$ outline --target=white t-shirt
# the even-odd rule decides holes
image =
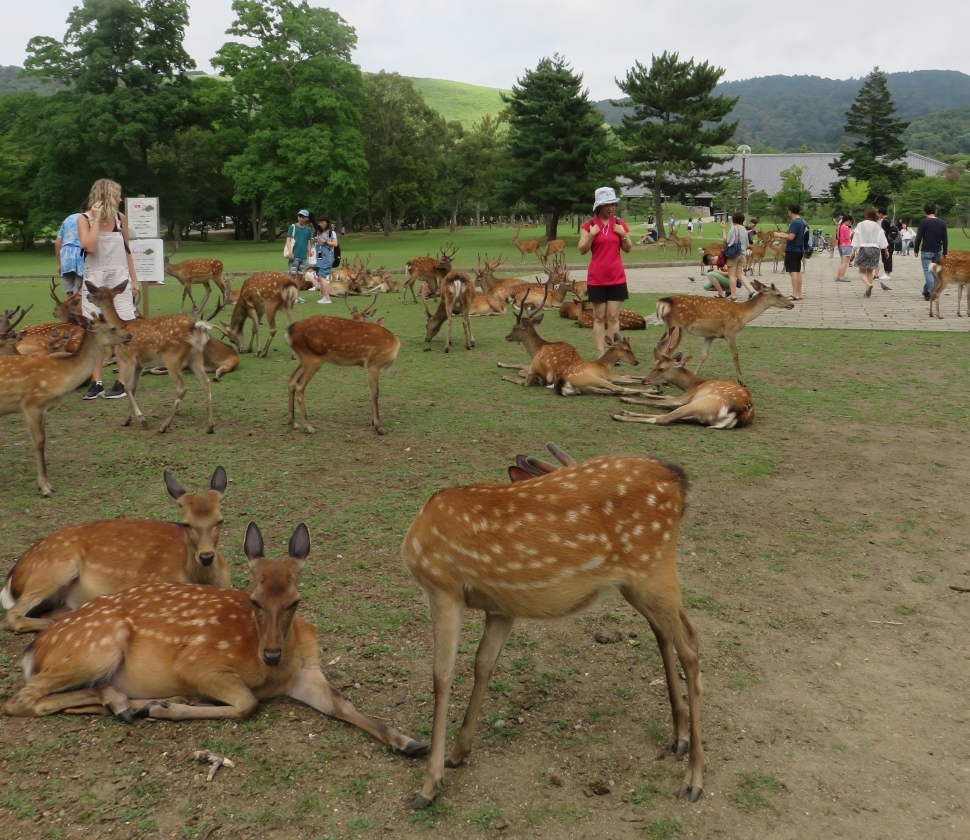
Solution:
[[[879,223],[869,220],[863,220],[857,224],[853,231],[852,238],[852,245],[855,248],[872,247],[883,249],[888,248],[888,242],[883,229]]]

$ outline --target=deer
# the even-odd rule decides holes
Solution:
[[[652,385],[673,384],[684,393],[680,396],[646,395],[639,398],[620,397],[622,403],[655,406],[675,409],[667,414],[647,414],[624,410],[612,417],[616,421],[668,425],[678,422],[693,422],[716,429],[743,428],[754,421],[754,402],[750,391],[742,385],[726,380],[707,380],[687,370],[686,366],[692,357],[684,357],[678,352],[674,357],[655,350],[656,362],[654,368],[643,380],[643,384]]]
[[[203,369],[208,374],[214,374],[214,381],[219,382],[222,376],[234,370],[239,366],[240,360],[236,350],[228,344],[211,336],[203,348],[202,355]],[[209,324],[211,329],[218,331],[227,339],[232,340],[226,328],[212,322],[217,315],[231,300],[232,291],[227,280],[226,287],[227,294],[210,316],[206,320]],[[163,375],[168,372],[165,366],[147,368],[143,373],[153,375]]]
[[[287,695],[341,721],[346,721],[408,756],[424,756],[428,748],[384,723],[361,714],[327,680],[321,670],[320,653],[313,626],[295,615],[299,600],[298,580],[310,552],[309,530],[301,522],[292,533],[286,558],[267,560],[260,528],[250,521],[243,546],[255,581],[251,592],[182,583],[149,583],[86,603],[40,633],[24,659],[26,683],[2,708],[8,716],[37,717],[55,713],[112,715],[129,724],[139,716],[163,720],[242,720],[252,715],[264,699]]]
[[[569,616],[594,603],[605,588],[614,587],[648,622],[656,638],[664,666],[674,733],[668,749],[676,755],[688,754],[687,770],[677,795],[694,804],[703,794],[704,753],[700,725],[701,686],[697,635],[682,606],[677,573],[677,543],[689,481],[681,467],[643,456],[597,456],[577,465],[571,458],[558,470],[510,483],[485,483],[441,489],[428,500],[414,518],[402,544],[402,557],[428,599],[433,635],[434,707],[430,751],[423,785],[410,802],[412,810],[428,807],[442,787],[445,766],[458,768],[470,752],[488,683],[516,619],[551,619]],[[464,718],[447,760],[445,756],[449,704],[463,613],[467,608],[485,611],[485,626],[476,656],[473,687]],[[675,653],[686,677],[687,703],[682,698]],[[554,520],[569,522],[568,533],[545,523]]]
[[[961,300],[965,288],[967,292],[967,301],[968,317],[970,317],[970,252],[956,251],[950,251],[943,257],[941,262],[929,264],[934,276],[934,285],[930,295],[930,306],[929,316],[933,318],[934,304],[936,309],[936,317],[942,319],[939,307],[939,299],[946,287],[951,283],[957,285],[957,317],[961,317]]]
[[[210,281],[214,283],[219,290],[221,299],[226,299],[226,291],[223,281],[223,264],[219,259],[203,258],[184,260],[179,263],[170,263],[170,257],[179,250],[180,240],[176,245],[171,255],[164,255],[164,273],[177,279],[183,285],[183,293],[179,312],[183,314],[186,297],[190,298],[193,314],[197,317],[205,306],[211,294]],[[193,284],[202,284],[205,291],[205,295],[197,311],[191,289]]]
[[[521,225],[516,231],[510,243],[520,251],[522,258],[519,263],[524,262],[527,254],[535,254],[538,258],[542,242],[539,240],[519,240],[519,236],[521,229]]]
[[[773,263],[773,273],[777,272],[779,264],[784,264],[785,246],[785,242],[777,242],[773,241],[768,243],[766,246],[768,252],[772,255]]]
[[[400,348],[400,341],[394,334],[380,325],[328,316],[318,315],[289,324],[285,334],[286,342],[298,359],[298,365],[288,380],[288,423],[295,430],[302,428],[295,420],[295,401],[299,402],[303,430],[309,434],[315,431],[308,421],[305,403],[305,389],[321,365],[328,362],[341,366],[362,366],[367,375],[371,398],[373,428],[380,436],[387,433],[380,423],[379,406],[379,380],[381,372],[393,365]]]
[[[554,385],[557,372],[579,355],[573,346],[565,342],[550,342],[543,339],[538,335],[536,328],[543,320],[544,315],[541,310],[524,318],[525,307],[521,305],[516,312],[516,320],[511,331],[506,336],[506,341],[522,343],[531,360],[529,365],[497,363],[497,367],[519,370],[519,377],[503,376],[503,380],[526,387],[536,380],[549,387]]]
[[[1,625],[16,633],[38,631],[50,626],[61,612],[72,610],[98,597],[117,593],[137,585],[161,582],[202,584],[225,587],[231,586],[231,569],[218,548],[223,517],[219,506],[227,486],[227,472],[220,466],[213,473],[207,493],[188,494],[169,471],[162,473],[166,489],[182,510],[183,524],[143,519],[117,519],[94,521],[57,530],[29,547],[10,570],[0,597],[0,605],[8,610]]]
[[[368,322],[376,312],[376,306],[378,293],[375,293],[373,300],[370,305],[360,310],[355,306],[351,308],[345,296],[344,300],[351,320],[361,322]],[[384,319],[385,318],[381,317],[374,322],[379,326],[383,325]]]
[[[46,465],[46,415],[64,397],[89,380],[97,364],[102,360],[105,347],[121,345],[132,340],[132,334],[97,315],[93,321],[75,315],[76,324],[84,330],[84,336],[77,350],[68,359],[49,356],[0,356],[0,415],[23,413],[32,441],[37,471],[37,484],[43,497],[52,497],[56,491],[49,482]]]
[[[620,360],[638,367],[639,362],[627,338],[621,338],[618,332],[612,338],[604,336],[608,348],[604,354],[595,361],[584,360],[578,355],[557,372],[554,384],[554,391],[561,396],[596,394],[628,394],[634,392],[615,383],[619,381],[629,382],[629,378],[616,376],[613,372],[614,365]]]
[[[72,313],[80,315],[80,295],[74,295],[62,301],[56,293],[57,279],[51,279],[50,295],[55,304],[53,315],[59,322],[26,326],[20,330],[15,346],[16,352],[22,355],[44,354],[49,353],[53,338],[52,333],[56,330],[59,336],[63,336],[65,331],[69,333],[63,349],[72,353],[77,350],[83,335],[83,329],[70,323]]]
[[[762,262],[765,256],[767,250],[767,246],[750,243],[745,255],[745,264],[743,270],[753,275],[753,267],[757,264],[759,276],[762,274]]]
[[[255,343],[258,357],[265,357],[276,333],[276,315],[282,309],[289,323],[293,323],[293,309],[299,290],[296,278],[284,272],[266,271],[251,275],[243,284],[231,314],[229,324],[225,325],[229,337],[239,353],[252,352]],[[259,350],[259,325],[264,314],[268,320],[269,334],[263,348]],[[252,323],[252,333],[247,350],[243,351],[243,330],[247,317]]]
[[[677,253],[678,259],[683,251],[683,257],[689,256],[692,245],[692,238],[690,233],[685,237],[674,236],[673,238],[678,250]]]
[[[452,319],[456,315],[461,316],[466,342],[466,350],[470,350],[475,344],[469,321],[471,308],[475,300],[474,284],[469,274],[461,270],[452,270],[443,279],[441,286],[441,301],[436,313],[432,316],[427,306],[424,290],[422,290],[422,299],[428,319],[425,340],[425,351],[431,351],[430,342],[440,330],[443,324],[447,322],[445,352],[450,353],[452,349],[451,342]]]
[[[646,247],[655,247],[660,252],[665,254],[668,241],[666,237],[660,236],[655,240],[651,240],[645,233],[636,244]]]
[[[135,395],[142,371],[161,364],[166,368],[175,387],[176,394],[171,413],[158,429],[159,434],[167,432],[187,391],[182,372],[188,366],[197,377],[204,392],[206,407],[205,429],[208,434],[214,433],[214,422],[210,383],[204,369],[202,358],[204,348],[209,339],[209,323],[179,315],[122,321],[115,308],[114,298],[124,290],[129,281],[125,281],[114,287],[99,287],[85,281],[90,298],[104,313],[107,320],[120,329],[126,329],[132,334],[132,341],[115,350],[120,363],[119,372],[124,369],[124,384],[129,405],[129,414],[122,426],[130,426],[135,416],[143,430],[149,423],[136,402]]]
[[[413,258],[406,263],[407,278],[403,284],[402,302],[406,302],[407,290],[411,291],[413,300],[416,304],[417,300],[414,289],[415,283],[419,280],[424,280],[428,282],[433,297],[438,298],[438,283],[446,274],[452,270],[452,261],[459,248],[453,247],[448,243],[440,249],[438,258],[426,257]]]
[[[794,302],[790,300],[772,284],[765,286],[757,281],[753,281],[758,292],[753,298],[743,302],[734,302],[721,298],[710,298],[698,296],[678,296],[662,298],[658,301],[656,315],[665,324],[665,331],[657,347],[658,351],[667,355],[672,354],[682,339],[685,332],[701,337],[703,341],[699,362],[695,374],[699,372],[710,351],[711,346],[716,338],[725,338],[732,354],[739,384],[744,385],[738,357],[736,341],[738,335],[748,323],[772,307],[790,310],[794,308]]]
[[[581,300],[578,296],[574,296],[573,301],[566,301],[561,304],[559,308],[559,313],[560,317],[566,319],[574,321],[578,320],[581,311],[583,311],[584,304],[589,302]]]
[[[32,306],[32,304],[23,310],[18,306],[11,310],[5,310],[2,321],[0,321],[0,356],[10,356],[21,355],[18,351],[16,344],[20,340],[20,336],[14,329],[23,319]]]
[[[640,330],[646,330],[646,319],[640,314],[628,309],[620,308],[618,316],[618,321],[621,331]],[[587,301],[582,301],[577,317],[577,326],[582,329],[592,329],[594,325],[594,317],[591,303]]]
[[[548,242],[544,254],[540,257],[541,261],[545,262],[551,255],[564,253],[566,244],[564,239],[555,239]]]

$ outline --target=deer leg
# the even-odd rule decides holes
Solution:
[[[37,484],[42,496],[49,498],[57,492],[50,484],[47,475],[45,454],[46,436],[46,408],[41,406],[24,409],[25,418],[33,444],[37,474]]]
[[[451,768],[460,766],[471,750],[473,739],[490,678],[511,631],[514,620],[510,617],[493,613],[486,613],[485,628],[476,654],[474,684],[462,725],[445,766]]]
[[[299,361],[297,367],[290,376],[288,382],[288,410],[287,421],[291,428],[298,430],[299,428],[295,421],[295,397],[297,385],[303,375],[304,367],[303,362]]]
[[[742,376],[739,361],[739,357],[736,342],[736,336],[732,335],[726,335],[725,338],[731,351],[737,375],[737,380],[740,385],[744,386],[744,382]]]
[[[171,702],[151,699],[131,701],[131,705],[136,708],[135,716],[169,720],[210,720],[245,719],[254,713],[258,706],[258,700],[239,674],[210,672],[200,678],[196,677],[192,681],[199,689],[199,694],[225,705],[192,705],[182,702]]]
[[[266,343],[262,350],[256,354],[265,358],[268,354],[268,350],[277,331],[276,324],[276,312],[272,312],[267,310],[266,314],[268,323],[269,333]]]
[[[329,683],[318,667],[307,667],[300,671],[293,686],[287,691],[287,695],[333,718],[347,722],[370,734],[381,742],[411,757],[423,756],[427,751],[427,745],[410,738],[384,723],[361,713]]]
[[[694,373],[698,373],[701,367],[707,358],[714,340],[714,337],[708,336],[703,339],[698,365]]]
[[[80,714],[107,714],[108,710],[101,702],[101,693],[91,690],[82,690],[36,696],[25,687],[8,701],[3,708],[3,713],[10,716],[27,717],[39,717],[62,712]]]
[[[452,349],[451,344],[452,315],[451,311],[451,307],[446,306],[447,312],[446,323],[446,342],[444,352],[446,353],[450,353]]]
[[[187,391],[182,372],[181,360],[177,359],[166,359],[166,366],[176,390],[176,396],[171,413],[167,419],[158,430],[160,434],[165,433],[169,428]]]
[[[379,408],[379,380],[381,369],[377,367],[373,367],[367,366],[367,372],[368,382],[370,390],[372,406],[372,423],[375,430],[379,435],[386,435],[387,433],[380,423]]]
[[[187,295],[192,303],[192,307],[194,310],[194,299],[191,292],[191,285],[188,283],[183,283],[183,293],[180,306],[180,313],[184,315],[184,306]]]
[[[674,408],[686,405],[689,400],[682,396],[676,396],[648,395],[642,398],[621,397],[621,402],[629,404],[643,405]]]
[[[258,349],[259,345],[258,336],[261,317],[257,311],[253,308],[247,310],[248,316],[252,323],[252,327],[251,336],[247,351],[249,353],[253,353],[254,345]]]
[[[63,604],[65,594],[78,579],[77,556],[66,558],[44,558],[42,580],[35,583],[29,580],[26,587],[6,613],[0,625],[13,632],[32,632],[44,629],[54,621],[50,611]],[[45,617],[28,617],[29,612],[39,608]]]
[[[470,316],[466,308],[462,313],[464,332],[465,330],[466,346],[466,350],[469,350],[476,345],[471,329],[470,320]]]
[[[130,364],[126,365],[127,371],[126,381],[124,383],[129,405],[129,413],[127,418],[122,425],[127,426],[131,425],[133,417],[137,417],[140,425],[143,429],[147,429],[147,420],[141,411],[136,401],[135,396],[137,386],[142,370],[141,366],[136,361],[132,360]]]
[[[514,369],[518,370],[522,373],[524,373],[528,370],[529,366],[521,364],[503,363],[499,362],[495,364],[501,368],[510,369]]]
[[[301,419],[304,431],[308,434],[312,434],[315,430],[308,420],[305,401],[305,390],[309,382],[325,360],[325,357],[313,357],[303,364],[303,370],[301,376],[294,380],[294,390],[296,398],[299,404]],[[292,428],[299,429],[295,422]]]
[[[189,360],[189,366],[196,376],[202,386],[205,396],[207,413],[206,432],[210,434],[214,433],[214,422],[210,383],[204,368],[203,355],[203,351],[200,347]]]

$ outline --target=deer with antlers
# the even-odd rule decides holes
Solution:
[[[748,323],[772,307],[789,310],[794,308],[794,303],[772,284],[766,286],[757,281],[753,281],[759,293],[747,301],[738,303],[721,298],[711,298],[696,296],[678,296],[663,298],[658,301],[656,315],[665,325],[665,332],[657,346],[658,352],[670,356],[679,344],[685,332],[703,338],[701,354],[695,374],[699,372],[710,351],[711,346],[716,338],[726,339],[732,354],[739,384],[744,385],[740,367],[736,341],[738,335]]]
[[[685,258],[690,255],[692,244],[692,238],[690,233],[684,237],[673,236],[674,243],[677,245],[677,253],[678,259],[682,253]]]
[[[5,310],[2,321],[0,321],[0,356],[9,356],[20,355],[16,346],[21,336],[15,331],[15,327],[21,322],[28,311],[32,308],[32,304],[23,310],[18,306],[11,310]]]
[[[406,263],[407,278],[403,284],[402,302],[406,302],[407,290],[411,290],[413,301],[417,303],[414,287],[419,279],[427,282],[434,298],[438,298],[438,285],[440,280],[452,270],[452,262],[459,248],[447,243],[440,249],[438,258],[426,257],[413,258]]]
[[[522,258],[519,263],[524,262],[527,254],[534,254],[539,257],[542,242],[539,240],[519,240],[519,236],[521,229],[521,225],[516,231],[510,243],[520,251]]]
[[[239,353],[252,352],[255,344],[258,357],[265,357],[276,333],[276,316],[281,309],[291,325],[293,321],[293,308],[299,293],[298,279],[284,272],[264,271],[252,275],[243,283],[226,328],[229,337]],[[268,321],[269,333],[264,348],[259,349],[259,327],[264,314]],[[252,332],[248,348],[243,351],[243,331],[247,318],[252,322]]]
[[[474,284],[469,274],[461,270],[453,270],[444,277],[441,284],[441,301],[436,313],[432,316],[427,306],[424,290],[422,290],[422,298],[428,318],[425,340],[426,344],[425,351],[431,350],[430,343],[443,324],[447,322],[445,352],[450,353],[452,349],[451,342],[452,319],[457,315],[461,317],[466,341],[466,350],[470,350],[475,344],[469,320],[475,297]]]
[[[935,305],[936,317],[942,319],[939,307],[939,299],[946,287],[951,283],[957,285],[957,317],[961,317],[961,300],[964,290],[967,289],[967,301],[968,317],[970,317],[970,252],[958,251],[949,251],[940,262],[930,264],[930,268],[934,276],[934,285],[930,295],[929,315],[933,317]]]
[[[648,414],[623,410],[620,414],[611,416],[617,421],[665,425],[681,422],[693,422],[716,429],[743,428],[754,421],[754,402],[750,391],[742,385],[727,380],[707,380],[687,370],[686,366],[691,357],[677,353],[673,357],[655,350],[656,361],[653,369],[643,380],[643,384],[660,386],[671,383],[683,392],[681,396],[645,395],[638,398],[622,397],[620,402],[674,409],[666,414]]]
[[[227,485],[227,473],[218,466],[212,476],[209,490],[201,494],[187,493],[167,470],[163,475],[166,489],[182,510],[183,524],[151,520],[119,519],[95,521],[60,529],[34,543],[13,565],[0,596],[0,605],[8,610],[1,625],[14,632],[38,631],[50,625],[62,611],[71,610],[95,598],[120,592],[143,583],[180,582],[228,587],[231,583],[231,569],[218,549],[222,520],[220,507]]]
[[[63,350],[73,353],[79,347],[83,334],[83,329],[71,323],[71,314],[81,315],[81,295],[75,294],[62,301],[56,293],[57,283],[56,279],[51,280],[50,295],[55,304],[53,314],[58,322],[27,326],[20,330],[15,348],[20,355],[48,354],[54,340],[52,332],[57,331],[58,336],[68,335]]]
[[[267,560],[260,531],[252,521],[247,528],[244,547],[255,580],[252,592],[180,583],[151,583],[91,601],[40,633],[24,660],[27,684],[2,707],[6,715],[32,717],[62,712],[77,714],[110,714],[130,724],[137,716],[169,720],[241,720],[253,714],[262,700],[286,695],[365,731],[383,743],[410,756],[424,755],[427,746],[409,738],[382,722],[363,715],[328,682],[321,669],[320,653],[313,626],[294,615],[300,599],[297,581],[311,549],[306,525],[296,526],[285,559]]]
[[[430,752],[424,784],[411,802],[413,810],[428,806],[441,789],[445,767],[458,768],[469,754],[491,675],[516,619],[552,619],[571,615],[593,604],[603,590],[615,586],[632,607],[646,618],[657,640],[664,668],[673,722],[670,752],[688,755],[686,775],[677,795],[695,803],[703,793],[704,754],[700,725],[701,686],[697,635],[682,607],[677,572],[677,545],[688,483],[681,467],[641,456],[599,456],[577,464],[562,453],[562,469],[532,470],[526,458],[521,480],[447,488],[434,494],[414,518],[401,546],[403,559],[428,598],[433,632],[434,708]],[[446,761],[448,710],[463,613],[467,608],[485,611],[485,626],[475,659],[474,682],[463,722]],[[687,684],[687,704],[682,697],[675,656],[679,658]],[[546,525],[554,519],[570,523],[566,531]]]
[[[66,359],[47,355],[23,356],[17,355],[0,357],[0,415],[22,412],[32,439],[37,470],[37,484],[42,495],[49,498],[55,492],[47,476],[45,449],[46,437],[46,415],[64,397],[89,379],[102,358],[105,347],[121,345],[132,340],[131,333],[98,315],[93,322],[76,315],[78,325],[84,329],[84,336],[78,349]]]
[[[295,401],[299,402],[303,430],[309,434],[315,431],[308,421],[305,403],[305,388],[325,361],[340,366],[362,366],[367,375],[371,398],[373,427],[379,435],[387,434],[380,423],[379,406],[379,381],[381,372],[393,366],[400,348],[400,342],[395,335],[381,325],[321,315],[297,321],[286,328],[285,341],[298,359],[298,364],[288,381],[288,421],[293,429],[301,429],[295,418]]]
[[[129,426],[135,416],[143,429],[147,428],[148,422],[137,403],[135,395],[142,371],[162,364],[166,368],[175,387],[176,394],[171,413],[158,429],[159,433],[165,433],[170,427],[187,390],[182,372],[187,367],[191,369],[199,381],[204,393],[206,406],[206,432],[214,433],[214,422],[210,383],[204,369],[202,358],[204,348],[209,339],[209,323],[179,315],[123,321],[116,311],[114,298],[123,292],[129,281],[125,281],[114,287],[98,287],[86,282],[91,301],[103,311],[107,320],[131,333],[133,341],[116,349],[120,371],[124,370],[124,384],[129,406],[129,414],[123,425]]]
[[[219,289],[221,299],[225,299],[227,295],[222,276],[224,268],[222,263],[219,259],[204,258],[188,259],[178,263],[171,263],[170,259],[179,249],[181,242],[178,241],[171,255],[164,255],[164,273],[177,279],[184,286],[180,309],[183,314],[186,297],[190,299],[193,313],[198,316],[204,308],[211,294],[210,280]],[[197,310],[191,288],[193,284],[201,284],[205,291],[205,295]]]

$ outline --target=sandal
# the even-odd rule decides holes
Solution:
[[[873,286],[869,285],[866,289],[864,297],[869,298],[871,295],[873,290]]]

